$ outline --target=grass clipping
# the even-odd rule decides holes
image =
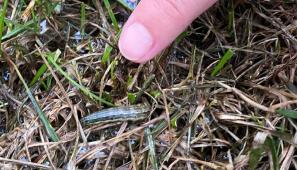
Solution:
[[[134,8],[136,1],[127,0],[79,1],[56,2],[20,1],[11,2],[5,0],[1,9],[0,23],[2,55],[0,62],[0,166],[8,166],[12,169],[28,168],[37,169],[208,169],[268,169],[297,169],[296,152],[297,135],[296,131],[297,83],[296,73],[297,67],[297,40],[296,1],[220,1],[194,21],[172,45],[151,61],[140,65],[127,61],[118,50],[117,43],[122,27]],[[144,119],[128,119],[124,116],[118,117],[117,121],[104,121],[87,126],[80,126],[80,118],[117,105],[117,115],[125,115],[127,106],[135,105],[149,102],[150,108]],[[34,128],[26,128],[35,126],[37,114],[42,126]],[[24,101],[24,97],[29,97],[30,101]]]

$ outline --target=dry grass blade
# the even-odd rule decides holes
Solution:
[[[159,168],[158,169],[158,164],[156,156],[155,142],[151,133],[150,129],[148,128],[146,128],[145,131],[145,136],[146,134],[149,149],[149,153],[148,155],[154,170],[158,170]]]
[[[39,47],[36,46],[36,47],[38,50],[41,56],[47,67],[48,68],[55,79],[61,90],[64,95],[65,97],[66,95],[66,99],[71,109],[71,111],[76,121],[77,130],[79,131],[82,138],[85,143],[87,142],[87,140],[84,133],[81,125],[77,114],[74,110],[73,103],[72,105],[71,101],[68,96],[66,92],[58,78],[50,65],[47,61],[44,55],[39,48]]]
[[[9,159],[0,157],[0,161],[13,163],[16,164],[25,166],[29,166],[33,168],[44,169],[52,169],[51,167],[44,165],[35,163],[22,161],[18,160]]]
[[[97,142],[92,144],[90,143],[86,144],[89,146],[95,145],[95,147],[87,153],[85,154],[77,160],[77,163],[81,162],[81,161],[87,157],[94,155],[98,150],[103,150],[105,148],[112,146],[116,144],[133,134],[145,128],[150,125],[155,123],[163,119],[164,119],[164,117],[161,117],[154,119],[144,124],[140,127],[138,127],[130,131],[124,133],[111,139],[107,140],[106,141],[97,143]]]
[[[297,66],[297,19],[296,14],[297,4],[294,0],[258,1],[218,1],[198,18],[166,49],[153,60],[142,64],[138,64],[128,61],[121,55],[117,45],[121,30],[140,0],[64,1],[17,1],[0,0],[0,37],[2,53],[0,59],[0,168],[57,169],[61,168],[76,169],[216,169],[236,170],[247,169],[296,169],[296,146]],[[48,121],[59,135],[59,141],[55,142],[50,138],[38,116],[29,99],[34,99],[38,102]],[[121,106],[130,108],[139,103],[147,103],[151,106],[142,114],[131,114],[123,116]],[[79,125],[93,115],[100,121],[95,124]],[[111,114],[105,116],[90,113],[100,113],[110,109]],[[32,94],[28,96],[28,88],[24,86],[25,82],[29,82]]]
[[[107,170],[108,168],[108,166],[113,155],[114,151],[116,147],[116,145],[112,147],[111,151],[107,160],[104,167],[104,170]],[[119,136],[123,133],[127,126],[127,122],[124,122],[121,127],[117,134],[117,136]]]
[[[191,158],[179,157],[173,157],[179,161],[188,161],[196,163],[202,165],[206,166],[213,169],[223,169],[225,168],[221,166],[214,163],[204,161],[196,159]]]
[[[188,130],[188,128],[192,126],[195,120],[196,121],[198,117],[199,116],[200,116],[202,112],[203,112],[205,107],[205,103],[202,102],[195,110],[194,114],[193,115],[190,119],[188,124],[183,129],[181,134],[178,139],[176,139],[173,143],[166,151],[165,153],[164,151],[164,156],[162,157],[164,157],[162,161],[163,161],[162,164],[164,164],[164,162],[168,161],[172,155],[176,147],[180,144],[184,134],[186,134]]]
[[[53,58],[50,57],[52,56],[47,56],[49,57],[48,59],[62,75],[70,81],[74,86],[78,88],[88,96],[92,99],[96,100],[105,104],[109,106],[113,106],[115,105],[99,97],[92,93],[86,88],[82,86],[76,82],[71,78],[70,77],[67,73],[63,71],[59,65],[55,62]]]
[[[246,96],[239,90],[233,87],[231,87],[221,82],[217,82],[218,84],[227,89],[230,90],[236,94],[247,103],[251,105],[264,111],[271,112],[275,111],[262,105],[252,100]]]

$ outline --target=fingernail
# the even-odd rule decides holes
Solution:
[[[119,41],[119,47],[121,52],[123,56],[129,60],[136,61],[137,61],[141,60],[152,47],[153,43],[153,38],[151,34],[145,26],[141,24],[136,22],[136,23],[131,24],[127,29],[123,31]]]

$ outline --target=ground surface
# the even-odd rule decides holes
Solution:
[[[8,1],[4,29],[0,28],[3,52],[0,61],[0,169],[42,169],[64,168],[72,169],[167,169],[297,169],[295,146],[297,142],[296,126],[297,80],[296,74],[297,40],[297,3],[293,1],[220,1],[194,22],[173,44],[154,60],[142,65],[134,64],[124,59],[119,53],[117,46],[118,30],[127,19],[131,11],[115,1],[101,1],[66,1],[59,4],[43,0]],[[149,102],[151,108],[146,119],[135,122],[121,120],[114,122],[94,124],[89,126],[81,125],[79,120],[90,113],[117,105],[121,107]],[[6,2],[1,0],[2,10]],[[42,114],[46,115],[41,122]]]

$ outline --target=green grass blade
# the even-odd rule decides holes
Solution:
[[[174,117],[174,118],[170,120],[171,127],[173,128],[177,128],[177,117]]]
[[[85,4],[83,3],[81,4],[80,17],[81,17],[80,20],[81,21],[80,26],[80,31],[82,36],[84,37],[85,35],[85,31],[86,17]]]
[[[263,151],[264,153],[264,147],[263,149],[262,145],[258,148],[252,149],[249,155],[249,170],[254,170],[256,169],[258,164],[259,164],[260,159],[262,156]]]
[[[297,119],[297,111],[293,110],[279,109],[275,111],[277,112],[277,113],[282,115],[288,118]]]
[[[8,0],[4,0],[3,5],[3,7],[2,5],[0,12],[1,10],[0,17],[0,55],[2,52],[1,44],[2,42],[2,38],[4,30],[4,22],[6,14],[8,4]]]
[[[1,36],[1,41],[8,39],[17,35],[20,33],[25,31],[30,28],[34,26],[35,21],[33,20],[31,20],[27,22],[23,25],[20,25],[15,28],[11,31],[2,37]]]
[[[110,55],[113,48],[109,45],[107,43],[105,49],[102,59],[102,63],[105,64],[109,61],[110,61]]]
[[[142,96],[151,84],[155,78],[155,74],[151,74],[145,81],[143,85],[142,84],[142,88],[139,90],[140,91],[136,93],[136,98],[134,102],[138,102]]]
[[[228,25],[227,29],[228,29],[230,36],[232,33],[233,26],[234,20],[234,8],[233,1],[230,1],[230,5],[231,4],[228,10]]]
[[[46,91],[50,90],[50,89],[52,82],[53,77],[48,77],[47,80],[45,88],[46,86],[45,90],[46,88]]]
[[[271,151],[273,165],[274,169],[275,170],[279,170],[280,168],[279,162],[279,158],[277,154],[277,144],[274,142],[276,141],[270,138],[267,138],[265,142],[265,144],[269,149],[270,153]]]
[[[29,86],[32,87],[39,79],[47,70],[47,68],[46,64],[43,64],[38,70],[37,72],[30,83]],[[61,53],[60,49],[59,51],[58,49],[56,52],[48,54],[49,55],[51,55],[54,59],[54,61],[56,61]]]
[[[186,31],[182,32],[177,38],[176,37],[175,44],[179,44],[184,38],[188,36],[188,31]]]
[[[110,5],[109,0],[103,0],[104,4],[108,11],[108,13],[113,25],[116,32],[118,33],[120,29],[118,25],[118,23],[114,14],[112,10]]]
[[[46,73],[47,67],[44,63],[38,70],[37,72],[30,83],[29,84],[30,87],[32,87],[44,73],[45,71]]]
[[[118,61],[117,60],[113,60],[111,63],[111,65],[110,74],[112,79],[116,79],[116,73],[115,75],[116,66],[118,65]]]
[[[222,70],[227,62],[232,58],[234,54],[232,50],[230,49],[229,49],[220,60],[219,62],[215,67],[211,74],[211,76],[216,76],[220,70]]]
[[[136,101],[136,94],[132,93],[127,93],[128,101],[132,104],[134,104]]]
[[[126,3],[122,0],[117,0],[117,2],[118,2],[126,8],[132,11],[135,9],[133,8]]]
[[[44,126],[47,133],[51,139],[52,141],[57,142],[59,141],[59,138],[54,129],[51,125],[44,113],[38,104],[29,88],[27,84],[23,78],[20,72],[15,64],[13,64],[14,67],[18,75],[26,90],[26,92],[33,105],[33,107],[38,114],[39,117]]]
[[[71,84],[80,90],[86,95],[93,100],[95,100],[99,102],[103,103],[109,106],[115,106],[114,104],[107,101],[99,97],[91,92],[90,90],[79,84],[70,77],[67,73],[63,71],[61,67],[57,64],[51,56],[47,56],[47,58],[49,62],[50,63],[57,69],[59,73],[63,75]]]
[[[32,30],[33,29],[35,33],[38,33],[39,31],[39,26],[40,28],[38,21],[38,15],[36,15],[34,11],[33,9],[31,13],[33,22],[32,28],[33,26]]]
[[[151,162],[153,166],[153,168],[154,170],[158,170],[158,164],[156,156],[155,148],[155,144],[154,139],[151,132],[149,128],[147,128],[146,127],[145,132],[147,139],[149,147],[149,157]]]

